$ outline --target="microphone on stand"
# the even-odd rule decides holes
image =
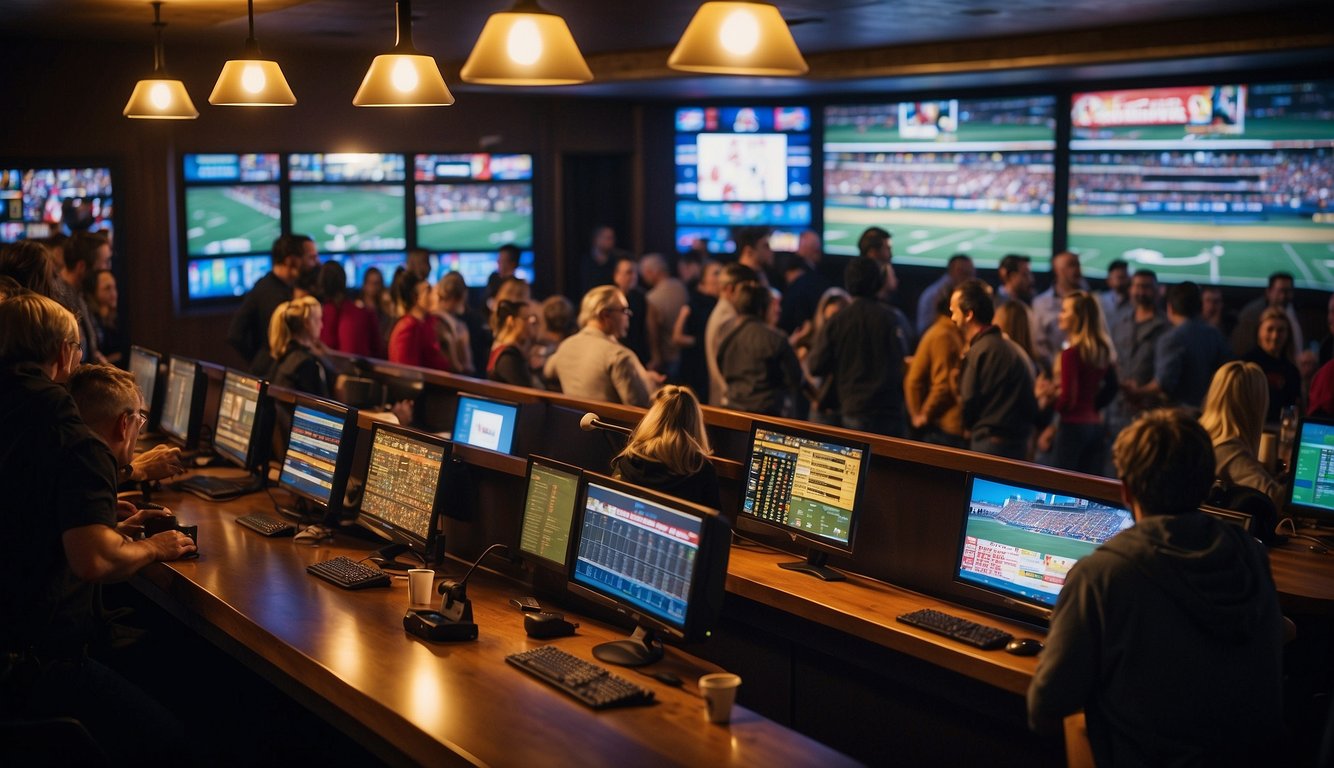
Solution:
[[[580,428],[584,431],[602,430],[616,433],[627,436],[632,435],[632,429],[602,421],[595,413],[589,412],[580,419]]]

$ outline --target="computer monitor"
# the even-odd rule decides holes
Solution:
[[[198,439],[204,401],[207,390],[207,377],[201,365],[197,361],[172,354],[169,359],[166,394],[164,398],[160,422],[161,431],[172,441],[187,449],[194,449]]]
[[[1078,497],[1065,492],[974,475],[970,477],[955,573],[956,582],[982,591],[1005,606],[1042,620],[1047,620],[1073,564],[1119,532],[1134,525],[1131,511],[1097,500]]]
[[[267,426],[272,422],[268,417],[265,398],[267,382],[233,369],[225,369],[222,390],[214,429],[213,444],[214,451],[228,461],[247,470],[261,470],[265,461],[265,449],[269,443]]]
[[[458,402],[452,437],[455,442],[508,454],[511,450],[518,413],[518,404],[460,394]]]
[[[779,567],[804,573],[826,580],[842,580],[844,576],[825,565],[829,553],[852,555],[858,519],[859,505],[870,463],[870,449],[867,443],[754,421],[750,437],[751,450],[746,471],[744,495],[737,521],[737,528],[765,532],[780,532],[808,546],[807,561],[780,563]]]
[[[278,484],[293,493],[298,499],[294,507],[279,509],[286,515],[304,519],[322,513],[326,520],[335,521],[341,511],[357,432],[356,410],[335,402],[297,394],[288,443]]]
[[[636,667],[656,660],[663,655],[661,638],[677,642],[695,642],[707,638],[721,605],[730,545],[728,525],[714,510],[588,472],[574,527],[568,588],[573,593],[618,610],[637,622],[631,638],[595,646],[594,655],[605,662]]]
[[[1293,471],[1287,512],[1294,517],[1311,518],[1319,525],[1334,525],[1334,419],[1309,415],[1301,423],[1294,452]]]
[[[158,384],[162,356],[158,353],[134,344],[130,351],[130,368],[143,400],[143,407],[149,414],[148,428],[157,428],[160,415],[156,406],[157,402]]]
[[[439,524],[447,490],[443,477],[443,469],[450,456],[452,444],[444,439],[402,427],[376,421],[372,426],[370,451],[357,521],[361,525],[389,540],[391,544],[377,553],[384,562],[381,567],[394,567],[393,557],[402,551],[411,550],[427,568],[438,564],[443,556],[443,538]],[[399,565],[404,569],[415,566]]]
[[[517,550],[521,558],[539,567],[566,572],[570,533],[580,496],[581,468],[533,454],[528,460],[526,492]]]

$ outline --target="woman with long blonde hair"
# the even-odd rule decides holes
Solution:
[[[1068,346],[1060,353],[1054,365],[1058,388],[1055,406],[1060,422],[1055,438],[1054,455],[1056,467],[1093,474],[1105,472],[1106,458],[1105,430],[1097,403],[1098,395],[1113,363],[1113,349],[1106,330],[1099,300],[1085,291],[1075,291],[1064,297],[1058,322],[1068,341]]]
[[[1215,373],[1204,402],[1200,423],[1209,434],[1214,447],[1217,477],[1227,484],[1247,487],[1266,493],[1278,506],[1284,502],[1285,488],[1259,461],[1259,446],[1269,399],[1269,383],[1263,370],[1253,362],[1233,361],[1225,364]]]
[[[324,359],[326,349],[319,338],[322,326],[323,310],[319,300],[308,295],[279,304],[271,317],[268,338],[273,361],[267,377],[272,384],[320,396],[330,396],[330,369]]]
[[[712,452],[704,426],[703,416],[698,399],[689,388],[668,384],[654,395],[648,411],[629,437],[626,448],[611,461],[614,476],[623,480],[685,499],[715,509],[720,505],[717,475],[709,457]]]

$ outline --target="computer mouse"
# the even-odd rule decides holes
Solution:
[[[1005,651],[1012,654],[1020,656],[1031,656],[1036,655],[1042,651],[1044,646],[1041,641],[1033,638],[1015,638],[1008,643],[1005,647]]]
[[[315,544],[322,540],[332,538],[332,532],[330,529],[320,525],[310,525],[296,533],[293,540],[302,543]]]
[[[669,672],[656,672],[651,674],[652,677],[662,683],[672,687],[681,687],[684,681],[676,674]]]

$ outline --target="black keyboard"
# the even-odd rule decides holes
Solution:
[[[307,567],[307,572],[345,589],[353,590],[376,587],[389,587],[391,582],[390,576],[377,569],[360,564],[344,556],[339,556],[332,559],[312,564]]]
[[[655,698],[653,692],[612,674],[606,669],[572,655],[554,646],[543,646],[531,650],[507,656],[507,662],[551,685],[593,709],[651,704]]]
[[[208,500],[224,500],[255,492],[264,488],[265,482],[263,478],[253,475],[242,478],[224,478],[202,475],[196,475],[174,483],[174,489],[185,491]]]
[[[932,632],[946,636],[972,646],[986,650],[1002,648],[1014,637],[1010,634],[999,629],[930,609],[923,609],[898,616],[898,621]]]
[[[261,513],[252,513],[235,518],[236,522],[266,537],[273,537],[293,535],[296,529],[292,524]]]

